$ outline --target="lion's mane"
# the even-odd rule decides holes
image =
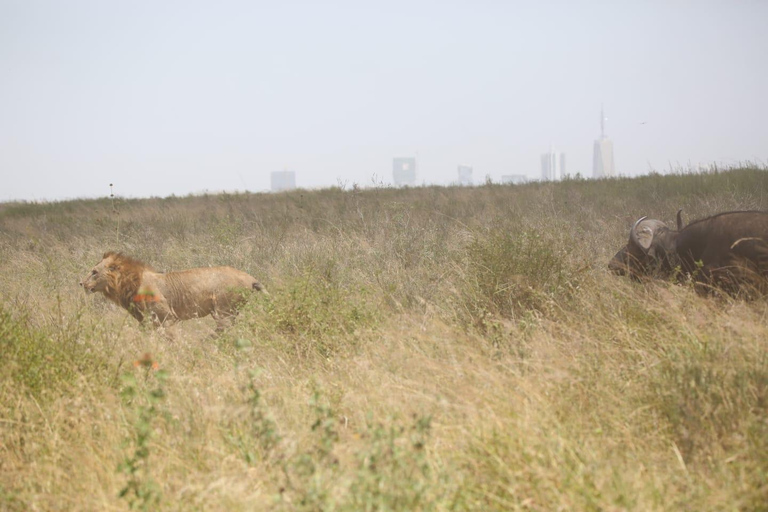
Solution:
[[[112,256],[112,262],[107,270],[107,280],[108,282],[105,294],[108,298],[126,309],[135,316],[142,316],[138,310],[134,302],[134,298],[137,294],[141,285],[143,271],[148,270],[152,271],[152,268],[139,260],[132,258],[121,253],[108,252],[103,255],[104,259]]]

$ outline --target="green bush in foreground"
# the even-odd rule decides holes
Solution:
[[[459,263],[463,282],[460,294],[463,312],[476,327],[481,327],[486,317],[516,318],[530,311],[546,312],[552,301],[562,302],[566,300],[574,277],[568,263],[569,255],[564,249],[559,248],[556,241],[544,239],[540,234],[531,231],[517,232],[496,228],[473,237]]]
[[[332,273],[307,268],[298,275],[286,279],[281,285],[271,288],[268,295],[253,301],[243,310],[244,321],[250,323],[256,336],[278,338],[290,344],[302,353],[313,353],[325,358],[355,349],[355,339],[363,332],[376,328],[379,323],[379,314],[376,310],[369,291],[361,286],[350,288],[338,282]]]
[[[155,510],[160,504],[162,492],[159,486],[152,477],[150,460],[152,439],[156,421],[161,414],[161,404],[166,395],[165,384],[167,377],[165,370],[157,370],[157,363],[149,354],[145,354],[137,363],[137,368],[144,374],[138,379],[133,372],[123,373],[123,385],[121,396],[128,413],[132,431],[128,443],[132,455],[124,458],[118,466],[118,471],[126,475],[126,483],[119,493],[119,497],[125,499],[132,510],[136,509],[144,511]]]
[[[33,326],[27,312],[16,312],[15,316],[0,303],[0,351],[3,355],[3,362],[0,368],[0,382],[10,380],[20,389],[31,394],[39,399],[60,392],[73,384],[80,374],[95,375],[103,379],[107,376],[102,373],[106,363],[92,349],[79,340],[86,332],[79,315],[69,318],[66,325],[39,327]]]

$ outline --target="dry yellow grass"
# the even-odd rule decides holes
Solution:
[[[719,172],[590,182],[449,188],[299,191],[276,195],[250,194],[119,201],[115,213],[109,200],[0,205],[0,509],[15,510],[503,510],[764,510],[768,499],[768,303],[698,298],[689,287],[660,282],[637,284],[608,274],[606,261],[624,243],[632,221],[644,214],[673,223],[677,207],[690,219],[730,209],[766,209],[768,177],[762,169],[746,168]],[[192,320],[165,334],[147,329],[99,297],[85,296],[76,284],[105,250],[123,250],[165,271],[208,265],[232,265],[260,278],[271,294],[252,297],[233,328],[213,340],[211,320]]]

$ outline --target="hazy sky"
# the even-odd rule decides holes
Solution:
[[[566,153],[568,172],[591,175],[592,143],[599,134],[600,104],[604,104],[618,172],[629,176],[676,166],[768,160],[768,1],[396,1],[234,1],[0,0],[0,201],[107,196],[112,182],[118,195],[134,197],[177,195],[203,191],[268,190],[272,170],[295,169],[299,187],[391,183],[394,156],[418,156],[418,181],[446,184],[457,179],[457,164],[472,164],[476,182],[510,173],[540,176],[540,155],[552,145]]]

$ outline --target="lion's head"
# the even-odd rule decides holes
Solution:
[[[105,253],[102,259],[80,283],[86,292],[96,293],[101,291],[107,298],[129,309],[133,297],[136,293],[141,283],[142,271],[150,268],[143,263],[120,253],[110,252]]]

